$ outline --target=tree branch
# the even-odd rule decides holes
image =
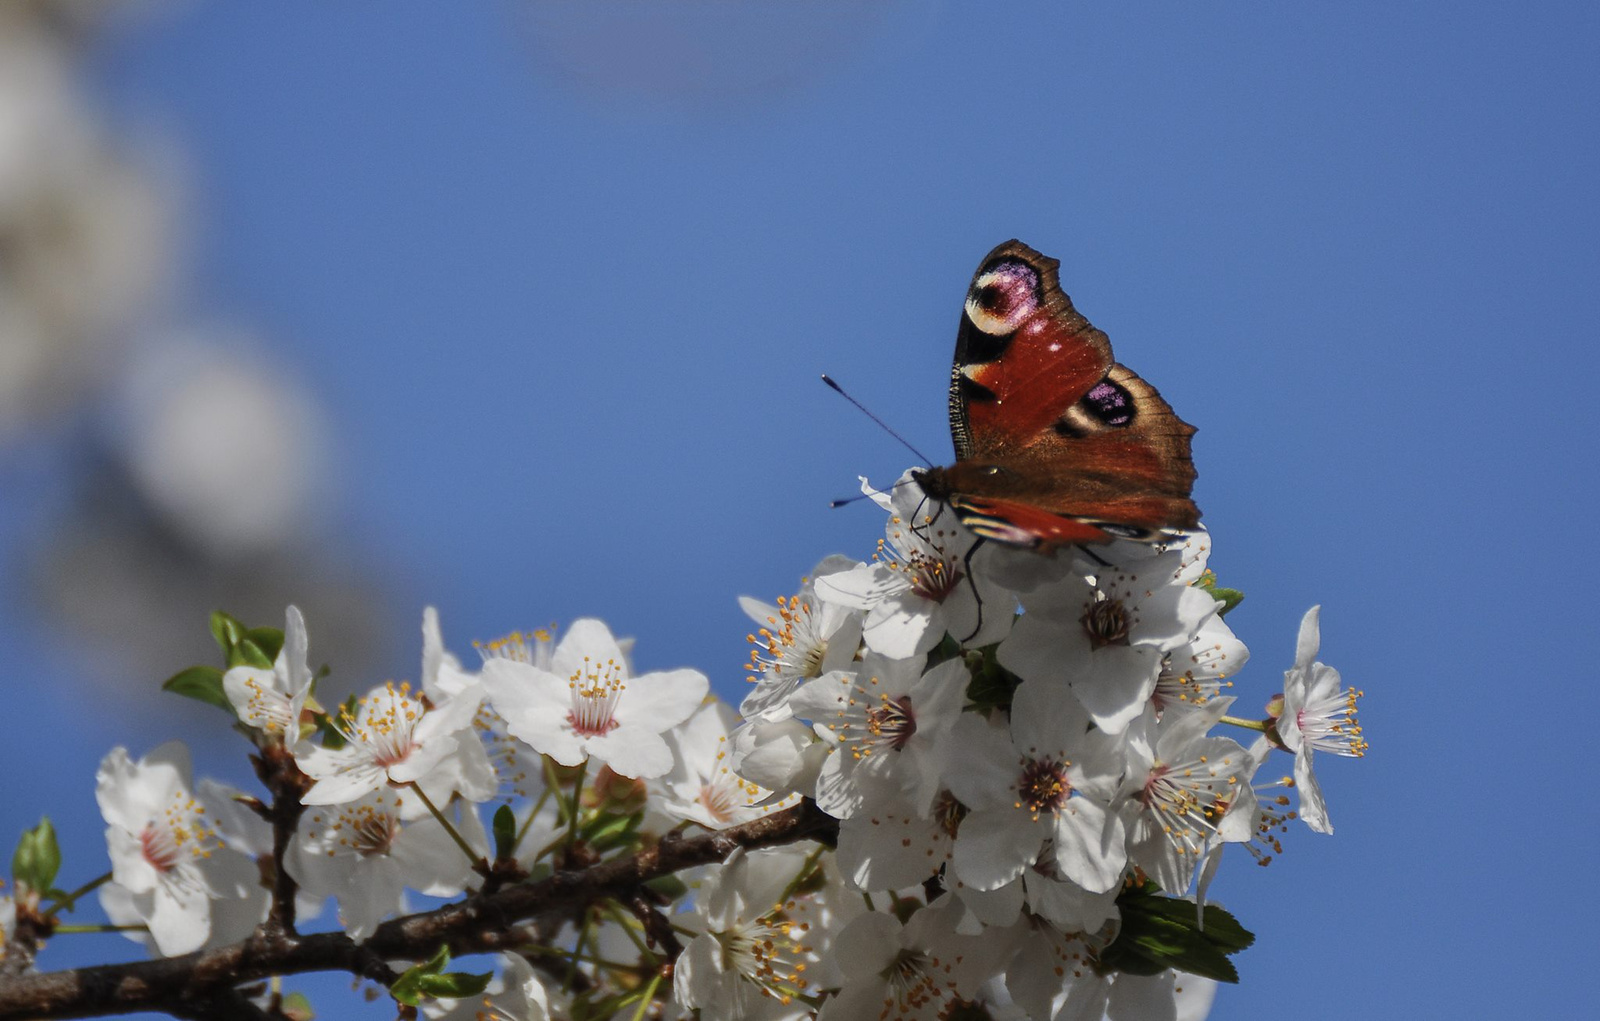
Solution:
[[[688,838],[670,835],[659,844],[627,858],[609,860],[583,870],[559,872],[537,883],[516,884],[431,911],[385,922],[361,945],[341,932],[297,936],[276,932],[268,924],[251,937],[236,944],[177,957],[25,975],[0,980],[0,1021],[97,1016],[147,1010],[175,1012],[197,1003],[222,1003],[235,985],[272,976],[321,971],[344,971],[380,980],[389,960],[424,960],[446,942],[455,956],[509,949],[518,942],[517,925],[527,918],[584,906],[607,896],[627,902],[641,884],[691,867],[720,862],[739,847],[754,849],[814,839],[831,842],[837,835],[837,822],[808,801],[725,831]]]
[[[297,884],[283,863],[305,808],[300,798],[312,785],[311,780],[299,769],[286,744],[274,743],[262,749],[261,754],[250,757],[259,778],[272,795],[271,805],[265,813],[272,826],[274,872],[271,903],[267,922],[275,933],[285,936],[295,935]]]

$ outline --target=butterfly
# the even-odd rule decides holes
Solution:
[[[955,465],[912,473],[928,497],[945,503],[978,538],[1046,552],[1062,546],[1110,543],[1117,538],[1156,543],[1170,537],[1170,531],[1196,528],[1201,513],[1189,496],[1196,477],[1189,448],[1195,428],[1181,420],[1150,384],[1114,360],[1108,338],[1076,310],[1058,282],[1058,262],[1013,239],[995,248],[983,259],[968,289],[958,334],[949,395],[950,422],[957,460]]]

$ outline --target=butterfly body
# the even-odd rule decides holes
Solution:
[[[1169,530],[1195,528],[1201,514],[1189,496],[1196,476],[1189,452],[1194,428],[1180,419],[1152,386],[1113,359],[1108,338],[1077,311],[1058,283],[1058,262],[1013,239],[988,253],[975,274],[963,309],[951,379],[950,418],[957,463],[915,474],[928,496],[946,503],[969,529],[982,538],[1043,551],[1065,545],[1107,543],[1119,538],[1159,542]]]

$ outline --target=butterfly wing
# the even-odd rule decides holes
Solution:
[[[980,265],[969,288],[959,328],[950,388],[950,421],[958,460],[985,459],[1030,445],[1110,372],[1113,362],[1108,338],[1079,314],[1059,285],[1058,263],[1014,239],[993,249]]]
[[[1015,240],[997,247],[982,261],[969,289],[958,336],[950,396],[951,424],[958,464],[932,474],[932,494],[944,497],[975,533],[1012,544],[1048,547],[1079,542],[1105,542],[1117,537],[1154,540],[1163,529],[1195,527],[1200,513],[1189,496],[1196,474],[1189,452],[1193,427],[1180,420],[1152,385],[1113,360],[1108,338],[1077,311],[1058,283],[1058,263]]]

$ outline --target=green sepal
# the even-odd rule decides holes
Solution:
[[[1244,598],[1244,592],[1237,590],[1218,586],[1215,573],[1208,568],[1193,584],[1223,604],[1217,611],[1220,616],[1225,616],[1239,604]]]
[[[1224,605],[1217,611],[1219,615],[1225,616],[1239,604],[1244,598],[1244,593],[1236,589],[1216,587],[1205,590]]]
[[[53,826],[47,817],[42,817],[39,824],[23,833],[14,852],[12,863],[12,877],[15,884],[25,885],[34,892],[43,893],[50,890],[61,865],[61,854]]]
[[[223,684],[223,671],[215,667],[203,665],[196,665],[179,672],[163,683],[161,689],[219,707],[233,716],[237,715],[235,709],[225,692]]]

